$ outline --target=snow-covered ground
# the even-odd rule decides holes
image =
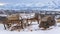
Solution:
[[[42,30],[38,28],[38,26],[37,22],[34,22],[30,25],[32,26],[30,26],[25,29],[20,31],[21,32],[15,31],[4,30],[3,24],[0,24],[0,34],[60,34],[60,23],[56,23],[58,24],[54,27],[51,27],[54,29],[46,30]],[[31,30],[32,30],[32,31],[31,32]]]
[[[21,32],[15,31],[4,30],[3,24],[0,24],[0,34],[60,34],[60,23],[56,23],[57,25],[53,27],[51,28],[53,29],[47,30],[43,30],[39,29],[38,25],[40,25],[36,23],[38,22],[34,22],[31,24],[32,25],[28,27],[23,30],[19,31]],[[30,17],[31,17],[31,16],[30,15]]]

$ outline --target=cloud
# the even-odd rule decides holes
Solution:
[[[60,6],[60,2],[59,1],[53,0],[51,1],[51,0],[46,0],[46,1],[45,0],[37,0],[32,2],[31,0],[29,0],[29,2],[27,0],[26,1],[21,1],[20,3],[19,2],[18,3],[11,3],[11,2],[8,2],[8,3],[0,3],[0,6],[6,7],[5,8],[12,8],[13,9],[13,8],[19,8],[20,9],[20,7],[39,7],[43,9],[45,8],[46,9],[47,8],[47,9],[55,9],[55,8],[59,8],[58,6]],[[4,5],[4,6],[3,5]]]
[[[37,7],[42,7],[46,5],[47,4],[39,2],[34,5]]]
[[[0,3],[0,6],[3,6],[7,4],[8,3]]]

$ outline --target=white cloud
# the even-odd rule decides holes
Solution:
[[[6,5],[4,3],[0,3],[0,6]]]
[[[28,7],[33,5],[33,3],[29,3],[25,5],[28,6]]]
[[[35,4],[35,6],[40,7],[45,6],[45,3],[43,3],[39,2]]]
[[[7,3],[0,3],[0,6],[3,6],[9,4]]]

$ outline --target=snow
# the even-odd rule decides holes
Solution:
[[[60,34],[60,30],[59,32],[60,28],[60,23],[56,23],[56,26],[49,27],[53,29],[47,30],[49,29],[45,30],[40,30],[42,29],[37,26],[40,25],[36,22],[32,22],[31,26],[26,27],[28,28],[23,29],[20,31],[16,31],[4,30],[3,24],[0,24],[0,33],[3,34]],[[15,23],[13,26],[16,25]],[[30,18],[32,15],[31,13],[31,15]],[[24,16],[23,14],[22,16]],[[30,15],[30,14],[29,13],[29,15]],[[33,13],[33,15],[34,15],[34,14]],[[25,14],[25,16],[26,16],[26,15]],[[58,16],[57,15],[57,17],[58,17]]]
[[[59,26],[60,24],[60,23],[57,23],[57,25],[52,27],[54,29],[46,30],[40,30],[38,27],[38,26],[37,22],[33,22],[31,26],[28,27],[23,30],[19,31],[21,32],[15,31],[4,30],[3,24],[0,24],[0,34],[60,34],[60,30],[59,32],[60,28]],[[31,30],[33,31],[30,31]]]
[[[0,14],[0,16],[5,17],[6,17],[8,16],[4,14]]]
[[[24,19],[28,19],[27,18],[29,19],[34,17],[35,15],[35,13],[29,13],[27,14],[23,13],[21,14],[20,12],[20,16]]]

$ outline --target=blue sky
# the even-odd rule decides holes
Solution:
[[[54,0],[0,0],[0,3],[12,3],[13,4],[18,3],[22,4],[20,3],[26,3],[24,4],[31,3],[39,3],[37,2],[42,3],[47,3],[52,1],[56,1]]]
[[[7,3],[29,3],[33,2],[32,3],[40,2],[44,2],[48,1],[47,2],[52,0],[0,0],[0,2]]]
[[[60,0],[0,0],[0,8],[6,7],[4,8],[8,7],[6,8],[13,7],[11,8],[20,7],[36,7],[47,8],[47,9],[50,8],[60,8]]]

